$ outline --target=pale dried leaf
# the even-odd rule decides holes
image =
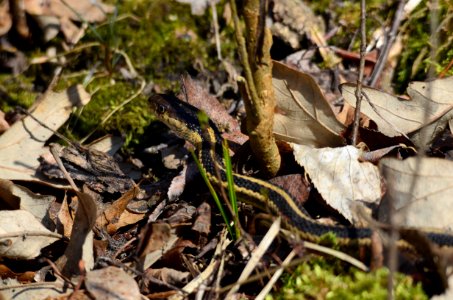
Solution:
[[[48,215],[48,211],[51,204],[56,198],[52,196],[36,194],[31,191],[23,186],[17,185],[10,181],[6,180],[0,179],[0,199],[4,201],[8,199],[13,200],[8,202],[9,208],[19,209],[27,211],[34,215],[37,220],[42,223],[46,225],[51,225],[49,224],[45,224],[44,221],[49,222]]]
[[[273,62],[273,85],[277,102],[277,107],[274,122],[274,135],[279,139],[300,144],[315,146],[315,147],[338,146],[343,144],[343,140],[339,135],[345,128],[335,117],[333,112],[313,78],[307,75],[278,62]]]
[[[363,93],[367,96],[362,100],[361,111],[376,123],[380,132],[390,137],[405,135],[410,133],[438,119],[453,108],[453,77],[443,79],[439,79],[430,83],[431,89],[431,95],[428,99],[427,87],[427,83],[423,82],[413,82],[407,91],[411,97],[411,101],[402,100],[395,96],[369,87],[363,87]],[[356,102],[355,93],[356,84],[346,83],[341,86],[341,91],[344,98],[347,103],[354,107]]]
[[[62,281],[60,282],[40,282],[39,286],[35,283],[27,284],[21,284],[17,282],[4,280],[2,284],[0,292],[0,299],[28,300],[56,299],[66,299],[70,296],[73,291],[72,288]]]
[[[39,166],[38,158],[44,153],[49,151],[43,147],[45,143],[54,133],[43,127],[28,116],[22,120],[13,124],[10,129],[0,136],[0,178],[7,179],[37,180],[36,171]],[[79,106],[84,105],[90,101],[90,96],[80,84],[69,88],[64,91],[56,93],[50,92],[43,98],[32,112],[33,116],[54,130],[57,130],[68,118],[72,110],[72,106]]]
[[[41,249],[60,239],[59,235],[51,232],[46,228],[29,212],[21,210],[12,210],[10,211],[0,211],[0,257],[15,259],[33,259],[40,255]]]
[[[182,285],[187,283],[190,277],[191,277],[189,272],[184,272],[169,268],[162,268],[158,269],[148,268],[145,273],[146,277],[150,276],[151,277],[159,280],[165,283],[178,286]]]
[[[44,15],[62,17],[66,17],[76,21],[98,22],[105,21],[107,13],[111,13],[114,11],[115,7],[111,5],[105,4],[99,1],[81,0],[68,0],[64,1],[58,0],[50,0],[45,3],[40,0],[25,0],[24,4],[26,12],[32,15]]]
[[[387,184],[387,192],[383,200],[379,209],[379,219],[383,221],[388,221],[388,215],[389,205],[391,204],[395,207],[397,220],[404,226],[430,228],[438,228],[444,230],[453,230],[453,197],[453,162],[444,159],[420,157],[412,157],[402,161],[396,159],[386,158],[382,160],[379,165],[382,174],[386,180]]]
[[[410,83],[407,89],[407,92],[411,98],[422,96],[434,102],[442,104],[447,104],[452,105],[453,103],[452,94],[453,96],[453,76],[444,78],[438,79],[428,82],[422,82],[416,81]]]
[[[356,205],[361,202],[372,203],[377,203],[381,196],[380,181],[380,177],[378,168],[369,162],[359,162],[361,151],[352,146],[348,146],[339,148],[331,148],[315,149],[307,146],[292,144],[296,161],[305,169],[305,171],[310,177],[314,185],[327,203],[351,222],[356,222],[361,219],[356,213]]]
[[[122,269],[115,267],[107,267],[102,269],[91,271],[86,274],[85,285],[90,294],[96,299],[100,300],[105,299],[105,300],[112,299],[137,300],[141,299],[140,291],[136,281]]]

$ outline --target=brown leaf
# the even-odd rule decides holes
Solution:
[[[207,89],[202,86],[199,82],[194,80],[189,76],[184,76],[183,81],[187,97],[188,103],[205,112],[210,118],[221,130],[225,130],[229,133],[229,137],[235,142],[242,145],[247,139],[245,135],[241,133],[238,121],[230,115],[228,113],[223,105],[218,101],[216,97],[210,94]]]
[[[139,191],[138,187],[133,186],[133,188],[121,195],[121,197],[110,204],[105,209],[98,217],[96,221],[96,226],[99,228],[103,228],[110,224],[114,224],[118,222],[122,214],[125,210],[128,204],[131,200],[135,198]],[[113,233],[112,231],[108,233]]]
[[[192,230],[206,236],[210,233],[211,223],[211,207],[208,203],[204,202],[197,208],[197,216],[192,227]]]
[[[6,34],[10,29],[12,25],[12,21],[11,14],[9,8],[9,1],[1,1],[0,4],[0,36],[2,36]]]
[[[140,244],[137,248],[139,258],[140,257],[144,257],[145,255],[154,251],[162,249],[169,240],[171,235],[171,227],[166,223],[154,223],[146,225],[141,231],[139,236]]]
[[[336,118],[330,106],[324,98],[322,93],[313,79],[307,75],[278,62],[274,62],[273,67],[273,84],[277,101],[277,109],[274,121],[274,134],[277,138],[285,141],[318,147],[332,146],[338,146],[343,144],[343,140],[339,135],[345,128]]]
[[[65,194],[62,204],[58,213],[58,221],[57,225],[58,231],[64,235],[65,237],[70,238],[71,233],[72,231],[74,220],[73,215],[72,215],[68,204],[67,197]]]
[[[61,269],[63,274],[69,277],[80,274],[79,261],[83,260],[86,269],[90,270],[94,267],[93,246],[93,234],[92,229],[96,221],[97,209],[95,201],[87,194],[76,191],[78,199],[78,205],[69,243],[63,256],[58,259],[57,264]]]

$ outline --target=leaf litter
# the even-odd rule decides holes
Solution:
[[[146,296],[180,299],[196,293],[199,298],[220,297],[218,292],[230,280],[232,270],[243,274],[228,287],[229,296],[236,297],[251,287],[245,283],[256,270],[265,270],[281,262],[267,257],[282,257],[280,249],[274,249],[272,244],[288,247],[276,238],[280,231],[280,219],[274,219],[245,205],[240,207],[245,231],[254,234],[254,240],[245,235],[242,242],[231,243],[215,210],[210,206],[196,177],[187,174],[197,172],[185,162],[187,152],[173,160],[174,150],[161,151],[167,178],[159,178],[159,182],[150,182],[160,176],[141,177],[145,172],[141,172],[133,179],[146,181],[136,184],[113,157],[113,143],[100,150],[90,146],[70,145],[57,151],[67,173],[53,177],[76,179],[77,187],[53,183],[39,174],[38,156],[47,150],[45,144],[54,133],[26,118],[14,124],[0,137],[0,211],[1,247],[0,273],[9,278],[28,278],[19,289],[13,279],[0,289],[2,296],[10,298],[25,294],[24,299],[55,297],[87,297],[106,298],[115,294],[125,299],[138,299]],[[365,88],[371,104],[362,111],[378,126],[367,128],[372,133],[389,135],[391,144],[369,150],[366,145],[360,149],[345,145],[347,138],[347,122],[342,122],[326,98],[312,77],[275,61],[274,68],[274,86],[279,98],[274,131],[277,137],[291,144],[296,159],[302,168],[295,166],[297,174],[279,179],[292,188],[296,181],[305,181],[298,189],[292,189],[301,202],[312,200],[315,193],[341,216],[352,223],[368,222],[355,208],[357,202],[379,207],[379,221],[386,221],[389,200],[397,204],[397,217],[405,227],[436,227],[443,230],[451,229],[450,204],[450,165],[440,158],[400,159],[383,157],[402,156],[402,149],[410,149],[411,141],[418,148],[435,142],[441,134],[445,137],[451,136],[451,77],[432,82],[412,82],[407,91],[412,100],[403,100],[375,89]],[[229,138],[239,145],[246,141],[237,122],[200,83],[186,76],[184,82],[183,99],[206,111],[215,122],[233,133]],[[53,13],[57,2],[41,9],[28,7],[28,12],[36,15],[53,14],[58,17],[65,39],[73,43],[84,29],[76,26],[72,21],[80,21],[79,15],[83,15],[86,21],[100,21],[111,8],[100,2],[97,7],[80,0],[75,10],[58,8],[58,14]],[[67,119],[71,110],[71,90],[58,93],[48,93],[31,113],[53,130],[58,129]],[[317,23],[315,29],[294,28],[297,34],[288,37],[306,35],[323,50],[321,54],[326,63],[338,60],[326,45],[322,25]],[[46,258],[47,262],[30,268],[32,274],[23,275],[8,268],[9,260],[31,261],[37,257]],[[287,267],[298,255],[304,259],[311,246],[307,242],[303,251],[296,251],[302,244],[296,244],[281,265]],[[353,105],[353,84],[343,84],[343,97]],[[81,99],[91,98],[80,85],[75,88]],[[277,277],[273,277],[258,298],[269,292]],[[427,119],[422,117],[427,102],[433,105]],[[407,145],[401,145],[394,137],[401,135],[406,138]],[[145,204],[142,212],[132,206],[140,201]],[[293,17],[298,11],[275,11]],[[51,285],[43,279],[47,277],[58,278]],[[39,289],[42,293],[28,294],[27,289]],[[255,242],[263,233],[271,237]],[[418,188],[412,189],[411,182],[417,182]],[[208,1],[198,1],[199,5],[206,6]],[[277,26],[292,26],[283,22]],[[193,8],[197,1],[189,1]],[[58,101],[67,101],[62,107]],[[441,155],[448,154],[437,148]],[[161,293],[156,288],[168,290]],[[55,171],[63,171],[60,165]],[[181,201],[190,198],[190,202]]]

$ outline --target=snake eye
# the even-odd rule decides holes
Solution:
[[[165,106],[161,104],[157,104],[157,113],[162,114],[166,111],[166,107]]]

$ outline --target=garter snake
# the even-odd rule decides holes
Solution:
[[[245,201],[255,207],[267,207],[274,213],[282,216],[285,223],[291,230],[296,232],[300,238],[312,242],[319,242],[321,237],[327,233],[334,233],[339,243],[348,245],[354,243],[361,245],[370,245],[372,229],[364,227],[350,227],[338,225],[328,225],[322,224],[311,218],[301,206],[297,204],[294,200],[285,190],[266,181],[234,173],[233,174],[235,189],[239,196],[252,200]],[[210,119],[205,129],[201,126],[198,117],[199,110],[187,103],[183,102],[174,96],[165,94],[159,94],[150,97],[149,102],[151,109],[157,118],[166,125],[180,137],[192,143],[197,150],[197,155],[201,165],[204,169],[209,180],[216,185],[221,184],[226,187],[227,180],[221,155],[222,151],[222,136],[215,124]],[[429,240],[441,246],[453,246],[453,235],[427,231],[422,232]],[[410,247],[405,241],[401,240],[397,243],[403,248]]]

